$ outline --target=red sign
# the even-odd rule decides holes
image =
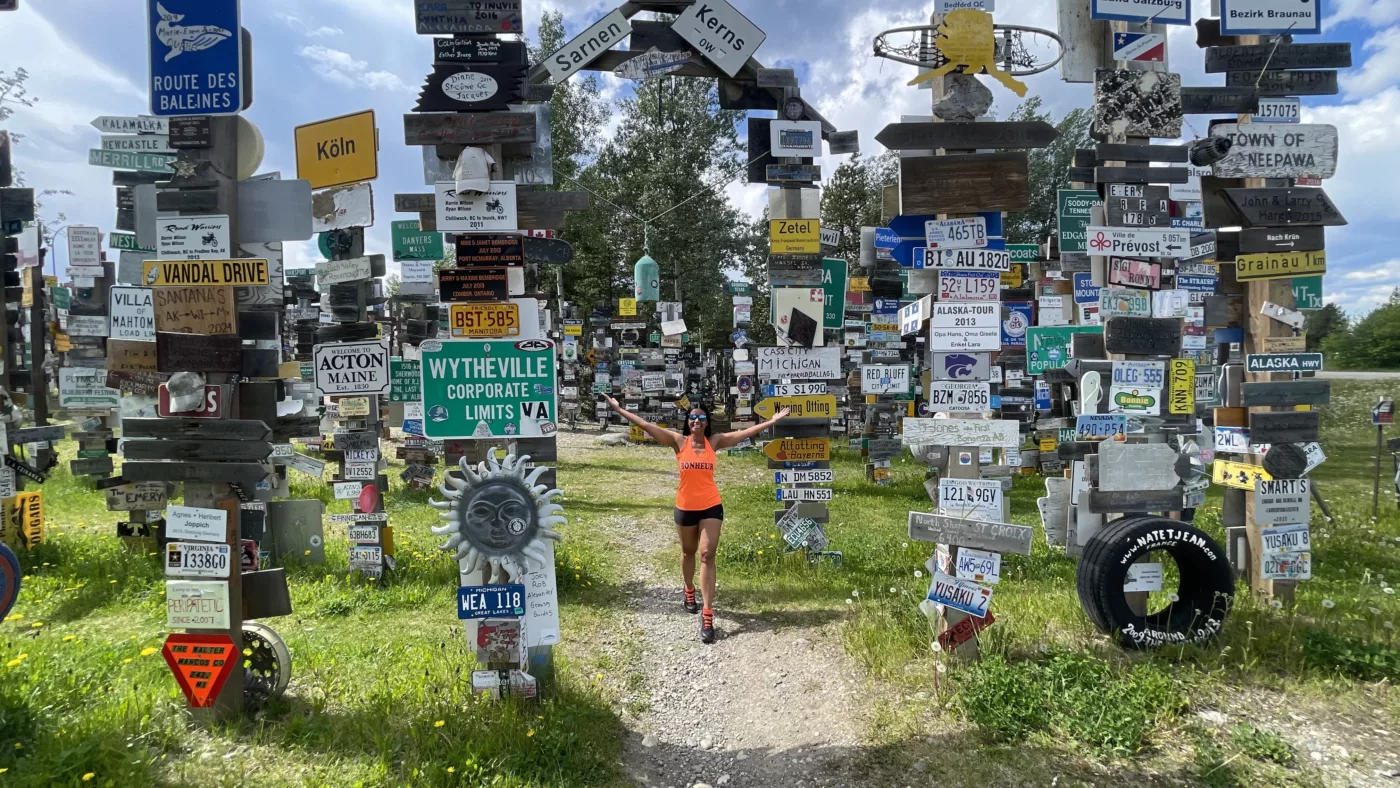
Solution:
[[[371,484],[367,484],[363,486],[358,503],[360,512],[374,512],[378,506],[379,500],[379,493],[375,485]]]
[[[172,411],[170,407],[170,398],[166,384],[160,384],[158,388],[158,415],[165,418],[174,416],[185,418],[199,418],[218,419],[223,417],[225,396],[221,386],[215,385],[206,385],[204,395],[199,407],[190,411]]]
[[[970,615],[937,636],[937,641],[945,651],[951,651],[974,638],[979,632],[993,624],[996,620],[990,610],[985,617],[980,618]]]
[[[226,635],[171,634],[162,648],[162,654],[191,706],[197,708],[206,708],[211,706],[228,677],[238,665],[237,650],[231,637]]]

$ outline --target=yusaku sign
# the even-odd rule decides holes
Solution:
[[[430,340],[422,343],[422,390],[425,415],[424,425],[426,437],[436,439],[511,437],[547,437],[556,433],[557,399],[555,345],[547,340],[446,341]]]

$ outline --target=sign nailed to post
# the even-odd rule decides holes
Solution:
[[[361,112],[297,126],[294,130],[297,177],[309,181],[313,189],[336,187],[376,179],[378,175],[377,147],[377,133],[374,110]]]
[[[422,343],[422,391],[426,417],[424,423],[426,437],[437,439],[512,437],[548,437],[556,432],[555,412],[557,408],[556,364],[553,341],[533,340],[444,341],[430,340]]]
[[[236,115],[242,110],[244,90],[243,57],[239,0],[147,0],[151,110],[153,115],[164,117],[190,115]]]
[[[363,394],[384,394],[390,387],[388,342],[376,341],[319,345],[315,347],[313,359],[316,391],[323,396],[337,396]]]
[[[735,76],[766,39],[765,33],[724,0],[699,0],[682,12],[672,25],[672,29],[696,48],[699,53],[731,77]]]
[[[1189,25],[1192,21],[1189,12],[1189,3],[1184,0],[1180,2],[1160,2],[1160,0],[1092,0],[1091,15],[1093,19],[1106,19],[1142,22],[1149,21],[1162,24]]]
[[[205,708],[212,706],[228,677],[239,664],[237,647],[229,635],[179,634],[170,634],[167,639],[162,650],[162,655],[174,674],[177,682],[192,707]]]
[[[1212,135],[1232,140],[1233,146],[1229,155],[1211,167],[1215,177],[1287,178],[1330,178],[1336,173],[1338,150],[1338,133],[1335,126],[1323,124],[1291,124],[1287,126],[1224,123],[1212,125]]]

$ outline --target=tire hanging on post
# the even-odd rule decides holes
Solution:
[[[1131,515],[1109,523],[1089,540],[1077,570],[1077,588],[1082,607],[1100,632],[1115,635],[1122,647],[1136,649],[1209,641],[1221,631],[1233,600],[1235,577],[1224,550],[1214,539],[1191,524],[1157,516]],[[1130,565],[1154,550],[1166,553],[1177,562],[1179,578],[1178,601],[1159,611],[1141,617],[1130,608],[1123,588]]]

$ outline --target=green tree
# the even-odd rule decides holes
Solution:
[[[1323,309],[1308,312],[1306,316],[1305,331],[1308,352],[1315,352],[1321,349],[1327,338],[1335,333],[1340,333],[1344,334],[1349,331],[1349,322],[1343,310],[1335,304],[1327,304]]]
[[[846,259],[852,263],[858,263],[861,227],[882,227],[882,207],[884,188],[897,184],[898,168],[898,153],[891,151],[872,158],[864,158],[857,154],[839,165],[826,181],[821,196],[821,218],[823,227],[840,230],[843,238],[832,255]]]
[[[1328,355],[1329,363],[1341,368],[1372,371],[1400,369],[1400,288],[1395,288],[1387,303],[1353,324],[1349,330],[1334,330],[1322,343],[1323,352]]]
[[[1075,150],[1088,146],[1091,142],[1089,131],[1092,115],[1088,109],[1077,108],[1069,112],[1057,123],[1048,111],[1042,111],[1042,98],[1033,96],[1020,104],[1007,120],[1014,121],[1029,121],[1040,120],[1055,126],[1060,135],[1050,146],[1029,151],[1028,164],[1030,204],[1027,210],[1007,215],[1005,231],[1008,243],[1042,243],[1057,226],[1057,190],[1068,187],[1067,172],[1072,165]]]
[[[600,133],[608,114],[601,92],[598,74],[591,72],[584,75],[578,75],[555,86],[550,103],[552,149],[555,180],[552,190],[577,188],[568,181],[575,178],[597,152]],[[537,45],[530,46],[530,59],[537,64],[567,42],[563,13],[547,11],[542,15]]]

